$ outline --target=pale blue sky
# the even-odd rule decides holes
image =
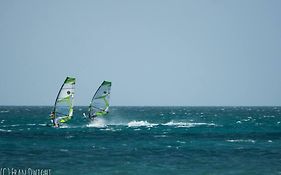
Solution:
[[[87,105],[95,91],[103,80],[109,80],[113,82],[112,89],[112,105],[221,105],[281,105],[281,0],[237,0],[233,1],[209,0],[102,0],[98,1],[90,0],[75,1],[71,0],[28,0],[24,1],[16,0],[10,1],[0,0],[0,99],[0,105],[52,105],[59,89],[66,76],[72,76],[77,77],[75,105]]]

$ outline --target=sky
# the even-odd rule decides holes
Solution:
[[[245,106],[281,105],[281,0],[237,0],[233,1],[219,0],[90,0],[47,0],[28,0],[24,1],[16,0],[8,1],[0,0],[0,105],[53,105],[58,91],[66,76],[76,76],[75,105],[88,105],[94,93],[104,79],[112,81],[111,104],[117,106]]]

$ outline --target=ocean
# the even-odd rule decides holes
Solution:
[[[168,175],[172,174],[197,175],[273,175],[281,174],[281,107],[111,107],[110,112],[106,117],[98,119],[95,123],[83,118],[82,112],[87,111],[87,107],[74,107],[74,118],[66,125],[60,128],[56,128],[45,126],[49,121],[48,115],[53,107],[35,106],[1,106],[0,111],[0,174],[4,175],[13,170],[19,174],[20,170],[33,170],[34,175],[36,170],[48,174],[45,170],[54,175],[89,175],[93,174],[102,175],[116,174],[121,175],[131,174],[144,175]]]

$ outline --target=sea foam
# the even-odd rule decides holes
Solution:
[[[205,126],[219,126],[213,123],[204,123],[188,122],[178,122],[172,121],[165,123],[150,123],[147,121],[139,121],[133,120],[135,121],[132,121],[128,123],[128,127],[143,127],[141,126],[149,127],[160,126],[158,125],[167,126],[184,127],[188,127]]]
[[[231,140],[225,140],[228,142],[243,142],[254,143],[257,141],[250,139],[245,139],[247,140],[239,139],[234,140],[230,139]]]
[[[88,124],[85,126],[90,127],[103,128],[107,126],[106,123],[107,122],[103,119],[101,118],[96,118],[93,120]]]
[[[146,121],[134,121],[136,120],[132,121],[128,123],[128,127],[138,127],[142,126],[149,127],[157,126],[159,124],[151,123],[150,123]]]

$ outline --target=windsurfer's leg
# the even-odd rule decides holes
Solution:
[[[56,119],[55,117],[54,124],[56,127],[59,127],[60,119],[61,121],[62,117],[57,117]]]

